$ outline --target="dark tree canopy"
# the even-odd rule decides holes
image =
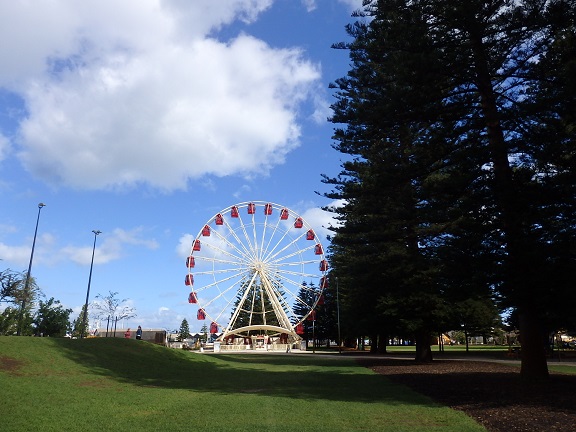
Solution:
[[[344,201],[344,206],[334,209],[343,225],[334,228],[331,255],[333,270],[343,287],[343,309],[356,313],[358,332],[372,331],[384,336],[391,333],[411,333],[417,342],[417,359],[430,361],[429,335],[465,318],[461,307],[472,300],[497,301],[500,308],[513,308],[518,312],[522,342],[522,376],[547,377],[543,335],[553,326],[573,319],[553,298],[575,299],[569,282],[575,280],[576,240],[575,140],[576,2],[564,0],[489,1],[421,0],[365,0],[363,13],[346,30],[354,41],[336,46],[350,51],[351,67],[347,75],[333,83],[336,100],[331,121],[339,126],[334,131],[334,149],[348,155],[337,178],[323,177],[334,189],[325,196]]]

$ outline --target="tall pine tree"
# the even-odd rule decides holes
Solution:
[[[324,179],[336,189],[328,197],[346,200],[339,212],[343,225],[335,230],[332,261],[338,276],[366,281],[361,289],[346,283],[347,299],[376,299],[379,309],[369,309],[386,326],[397,324],[413,332],[418,341],[417,359],[430,359],[425,339],[434,327],[451,320],[451,299],[498,297],[502,305],[517,309],[522,340],[522,377],[535,378],[548,376],[544,348],[545,316],[554,312],[554,305],[543,301],[545,280],[552,280],[559,295],[568,295],[566,282],[573,277],[574,198],[573,129],[574,86],[567,78],[573,67],[575,5],[568,1],[511,1],[377,0],[364,2],[367,19],[346,28],[355,41],[339,46],[350,50],[352,66],[347,76],[337,81],[333,122],[347,125],[335,131],[336,149],[351,156],[339,177]],[[569,194],[567,206],[559,197],[561,190]],[[358,255],[371,263],[356,263]],[[467,276],[461,268],[473,269]]]

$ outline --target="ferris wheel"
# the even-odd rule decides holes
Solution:
[[[188,302],[198,306],[197,319],[210,321],[210,333],[220,333],[220,339],[233,336],[248,337],[256,333],[298,339],[302,322],[314,312],[315,307],[323,302],[323,291],[327,284],[326,274],[328,266],[320,239],[303,218],[288,208],[269,202],[254,201],[237,204],[222,210],[207,221],[193,240],[190,253],[186,261],[188,271],[184,283],[191,288]]]

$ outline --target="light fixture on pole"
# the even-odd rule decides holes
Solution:
[[[86,298],[84,307],[84,311],[82,321],[82,325],[81,329],[80,338],[84,338],[84,334],[87,329],[87,312],[89,297],[91,281],[93,267],[95,251],[96,244],[96,240],[97,236],[102,232],[98,230],[91,230],[94,234],[94,239],[92,255],[90,269],[88,284]]]
[[[22,328],[24,312],[26,304],[26,299],[28,295],[28,291],[31,274],[31,271],[36,240],[41,209],[46,205],[43,203],[38,203],[38,212],[35,230],[32,247],[28,270],[26,278],[22,297],[22,301],[20,311],[18,323],[17,333],[18,337],[22,332]]]

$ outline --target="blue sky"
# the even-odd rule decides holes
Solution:
[[[185,263],[192,241],[204,224],[223,208],[246,201],[268,201],[284,205],[300,215],[324,239],[331,216],[319,209],[330,202],[315,192],[327,190],[319,174],[337,175],[341,157],[331,146],[334,125],[327,121],[333,99],[328,84],[347,73],[349,62],[346,51],[330,49],[332,43],[348,40],[343,26],[352,21],[351,12],[361,6],[361,0],[286,0],[104,1],[55,0],[50,2],[0,2],[0,269],[27,270],[39,202],[43,202],[32,272],[45,295],[61,301],[76,317],[85,299],[95,230],[99,230],[91,286],[91,298],[112,291],[127,299],[138,315],[124,325],[174,329],[186,318],[194,332],[203,324],[195,319],[196,309],[187,303],[188,288],[184,286]]]

